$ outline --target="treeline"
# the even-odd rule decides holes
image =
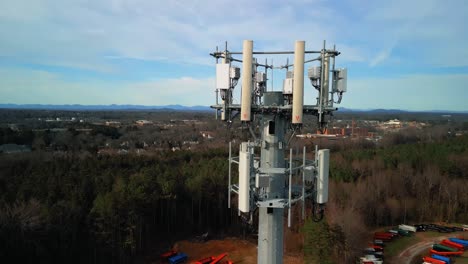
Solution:
[[[73,116],[77,120],[83,120],[88,123],[91,122],[118,121],[124,124],[134,123],[136,120],[143,119],[155,122],[167,122],[174,119],[192,119],[213,121],[213,113],[209,112],[184,111],[164,110],[107,110],[57,110],[9,109],[0,109],[0,124],[19,124],[29,128],[44,128],[44,120],[60,118],[62,120],[70,120]],[[55,126],[60,125],[61,122],[51,122]]]
[[[368,120],[387,121],[393,119],[397,119],[403,121],[416,121],[427,122],[434,125],[437,124],[443,124],[459,122],[465,122],[465,124],[468,124],[467,113],[454,113],[446,112],[448,113],[426,112],[412,112],[400,111],[396,110],[394,111],[390,110],[374,111],[369,111],[337,111],[335,115],[335,119],[345,119],[350,120],[354,118],[356,120]]]
[[[441,139],[437,141],[378,146],[371,147],[367,145],[338,151],[331,154],[330,183],[330,195],[326,213],[327,223],[319,229],[314,228],[318,225],[311,222],[304,224],[306,257],[311,263],[318,256],[330,263],[350,263],[359,256],[369,239],[369,232],[383,226],[393,226],[403,223],[437,222],[460,223],[468,223],[468,136]],[[317,237],[324,238],[321,246],[316,246]],[[324,249],[323,244],[331,246]]]
[[[227,208],[227,149],[210,149],[193,152],[159,152],[148,155],[83,155],[81,151],[53,152],[37,152],[0,156],[0,259],[10,262],[69,263],[130,263],[138,255],[157,245],[168,247],[176,240],[207,232],[211,234],[242,234],[242,225],[235,209],[231,211]],[[307,221],[302,229],[305,239],[303,247],[309,264],[318,258],[329,263],[351,263],[360,252],[368,239],[369,231],[382,226],[431,221],[468,222],[468,136],[452,137],[419,136],[414,138],[404,135],[387,136],[388,141],[378,145],[356,141],[339,142],[332,146],[330,193],[325,222],[317,223]]]
[[[101,150],[116,150],[123,149],[127,150],[144,149],[152,152],[174,148],[181,149],[196,149],[217,148],[226,145],[226,140],[224,136],[228,134],[225,130],[214,135],[216,139],[205,139],[201,131],[216,131],[223,126],[213,122],[188,123],[172,121],[172,122],[165,117],[164,122],[145,126],[136,126],[133,121],[127,120],[128,124],[116,127],[102,124],[83,122],[44,122],[34,125],[26,122],[9,126],[3,126],[0,122],[0,145],[7,144],[27,145],[34,151],[56,151],[87,152],[94,154]],[[161,113],[154,113],[158,119]],[[131,117],[138,118],[138,116],[127,114]],[[169,116],[182,117],[178,115],[169,115]],[[209,141],[211,144],[202,144]]]
[[[74,155],[60,156],[39,152],[10,156],[4,155],[0,161],[0,258],[15,262],[38,263],[128,263],[135,255],[156,244],[162,244],[168,247],[179,238],[206,232],[213,234],[236,232],[237,224],[231,225],[231,221],[237,221],[237,211],[232,217],[227,208],[226,188],[227,154],[220,150],[211,150],[206,152],[192,153],[185,152],[165,153],[152,157],[132,156],[134,155],[81,157]]]

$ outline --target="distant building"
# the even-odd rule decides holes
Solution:
[[[8,125],[11,130],[14,131],[19,131],[19,129],[17,125],[15,124],[10,124]]]
[[[9,154],[18,153],[31,152],[31,148],[30,147],[25,145],[9,144],[2,144],[4,145],[0,145],[0,153]]]
[[[214,137],[212,133],[210,132],[204,131],[202,131],[200,132],[203,137],[204,138],[209,139],[213,139]]]
[[[147,152],[145,151],[147,150],[141,149],[136,149],[135,153],[140,156],[141,155]]]
[[[138,120],[135,122],[138,126],[142,126],[149,125],[153,124],[153,122],[146,120]]]
[[[339,128],[333,127],[335,128],[330,128],[326,129],[323,133],[325,135],[347,136],[349,136],[368,137],[369,135],[368,129],[366,128],[354,127],[356,128]],[[320,131],[317,131],[317,134],[321,134]]]
[[[107,121],[105,122],[106,126],[119,127],[120,127],[121,123],[116,121]]]
[[[124,149],[119,149],[117,153],[120,154],[124,155],[122,154],[128,154],[128,150]]]
[[[173,152],[178,151],[180,151],[180,147],[172,147],[172,149],[171,149]]]
[[[324,132],[323,134],[328,135],[344,135],[343,132],[344,129],[340,128],[335,128],[336,127],[332,128],[327,128]],[[319,130],[317,133],[319,134]]]
[[[50,129],[49,130],[49,131],[54,132],[63,132],[69,130],[66,128],[52,128]]]
[[[354,129],[352,128],[344,128],[343,131],[343,135],[357,137],[368,137],[369,135],[368,129],[367,128],[355,127]]]
[[[75,129],[77,132],[81,132],[89,134],[92,130],[93,129],[87,128],[79,128]]]
[[[391,128],[400,128],[402,127],[402,123],[401,121],[397,119],[393,119],[383,123],[384,126]]]
[[[183,145],[196,145],[200,143],[197,141],[183,141]]]

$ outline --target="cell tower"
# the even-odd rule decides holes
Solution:
[[[216,105],[210,106],[216,110],[216,118],[231,124],[240,114],[240,120],[250,133],[250,141],[240,143],[239,156],[233,158],[231,142],[229,144],[228,207],[231,207],[231,193],[237,194],[239,214],[246,216],[252,221],[254,212],[258,211],[258,264],[277,264],[283,262],[283,223],[285,209],[288,209],[288,226],[291,227],[291,208],[295,203],[302,202],[302,218],[305,219],[305,203],[311,200],[314,220],[322,220],[324,207],[328,199],[329,150],[315,148],[315,160],[307,160],[305,146],[301,157],[293,155],[293,150],[289,148],[289,158],[285,160],[288,147],[287,133],[291,133],[291,139],[302,126],[304,113],[317,116],[319,130],[326,129],[329,117],[337,108],[332,105],[341,102],[342,94],[346,91],[347,69],[335,69],[335,57],[341,54],[334,49],[326,49],[325,40],[322,49],[317,51],[305,51],[305,41],[296,41],[294,51],[273,51],[269,52],[253,50],[253,40],[244,40],[242,52],[232,52],[227,50],[227,43],[224,51],[217,51],[209,54],[216,58]],[[318,92],[316,105],[304,105],[304,64],[313,62],[320,64],[308,69],[307,73],[312,85]],[[271,65],[258,63],[254,56],[279,54],[294,54],[294,64],[288,64],[277,67]],[[283,91],[267,91],[267,69],[286,69],[286,77],[283,82]],[[234,104],[233,91],[242,75],[241,104]],[[232,184],[232,164],[238,164],[239,176],[238,184]],[[305,54],[318,54],[317,57],[305,61]],[[242,62],[242,69],[234,66],[232,62]],[[242,55],[242,59],[236,59],[232,55]],[[287,71],[292,66],[294,71]],[[265,71],[258,71],[261,67]]]

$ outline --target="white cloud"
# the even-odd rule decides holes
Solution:
[[[214,103],[214,78],[197,79],[188,77],[150,81],[126,82],[105,82],[98,80],[76,81],[64,79],[62,76],[44,71],[34,70],[9,69],[5,70],[0,69],[0,103],[34,104],[39,102],[45,104],[130,104],[153,105],[181,104],[184,105],[208,105]]]
[[[186,62],[206,63],[206,55],[225,40],[229,41],[234,49],[239,49],[242,39],[255,39],[257,47],[278,47],[292,49],[294,40],[305,39],[315,47],[321,47],[321,40],[336,38],[335,30],[332,25],[326,23],[333,15],[333,11],[322,1],[317,1],[308,12],[310,16],[306,18],[299,14],[304,6],[285,3],[272,3],[268,1],[203,1],[189,2],[167,1],[77,1],[71,2],[40,0],[37,8],[26,8],[30,1],[19,0],[5,3],[0,15],[0,33],[3,37],[0,46],[0,54],[22,58],[27,58],[35,63],[67,65],[73,64],[81,68],[101,70],[110,68],[104,56],[110,54],[120,57],[150,60],[171,60]],[[306,6],[312,3],[301,3]]]
[[[371,60],[369,65],[372,67],[374,67],[388,59],[390,57],[392,49],[386,49],[377,54],[377,56]]]
[[[468,34],[466,26],[468,22],[468,9],[463,7],[466,1],[460,0],[449,1],[427,0],[416,0],[412,1],[400,0],[369,3],[368,12],[356,25],[364,34],[368,34],[368,46],[375,47],[388,46],[389,42],[394,44],[393,49],[404,50],[405,55],[402,59],[406,62],[413,64],[422,64],[435,67],[455,67],[468,65],[468,53],[464,43],[468,43]],[[384,58],[386,54],[385,50],[380,54],[380,58]]]
[[[218,45],[223,47],[226,39],[229,43],[229,49],[240,51],[243,39],[254,39],[255,49],[270,50],[293,50],[295,40],[307,40],[307,49],[320,49],[324,38],[330,45],[337,42],[337,49],[343,53],[337,59],[337,65],[353,64],[364,70],[370,67],[386,67],[396,63],[417,69],[422,65],[426,68],[468,66],[467,31],[468,11],[463,0],[446,1],[426,0],[363,1],[359,0],[347,0],[337,3],[333,1],[309,0],[291,2],[262,0],[258,1],[202,0],[197,1],[107,0],[98,1],[16,0],[3,2],[0,11],[0,55],[19,65],[49,65],[105,73],[105,78],[124,74],[122,65],[127,58],[160,62],[159,67],[169,62],[197,65],[212,65],[213,61],[208,55]],[[190,78],[191,72],[176,72],[171,79],[154,81],[145,76],[140,81],[119,83],[87,76],[78,81],[69,81],[62,76],[24,68],[19,75],[8,76],[0,63],[0,77],[7,79],[0,81],[1,100],[14,102],[97,103],[123,103],[156,104],[184,102],[188,104],[210,104],[213,100],[205,98],[212,90],[212,79],[207,72],[204,78]],[[409,84],[417,85],[414,74],[412,78],[398,81],[391,79],[350,80],[350,99],[364,87],[372,93],[374,87],[387,87],[383,92],[400,91]],[[460,87],[460,77],[453,75],[427,77],[435,82],[427,84],[442,90],[448,89],[439,82],[443,78],[447,86]],[[178,91],[195,92],[198,97],[181,96]],[[274,56],[275,64],[283,64],[287,58]],[[275,80],[283,76],[275,72]],[[414,94],[413,88],[408,87],[409,94]],[[431,88],[425,92],[439,93]],[[84,94],[91,96],[83,99]],[[356,85],[356,91],[351,90]]]
[[[366,61],[366,56],[363,52],[363,50],[353,47],[346,45],[341,44],[337,44],[338,49],[341,53],[338,58],[340,61],[347,62],[362,62]]]
[[[417,53],[424,54],[417,57],[427,63],[442,66],[468,65],[468,52],[464,46],[468,39],[465,26],[468,14],[463,1],[442,2],[433,0],[372,2],[348,0],[340,4],[327,1],[273,2],[265,0],[257,1],[170,1],[136,1],[118,0],[96,1],[58,1],[50,0],[36,1],[19,0],[3,3],[0,12],[0,34],[2,38],[0,45],[0,55],[27,58],[34,63],[65,65],[108,72],[113,69],[104,55],[149,60],[172,60],[185,62],[207,64],[206,54],[214,49],[215,45],[220,45],[227,39],[234,49],[240,49],[242,39],[254,39],[258,48],[272,48],[291,49],[294,39],[306,39],[311,47],[320,48],[323,39],[344,45],[343,50],[350,50],[352,54],[343,53],[342,60],[360,62],[365,60],[369,65],[376,65],[382,60],[392,55],[388,49],[378,51],[376,47],[385,47],[387,42],[398,42],[398,47],[404,46]],[[442,48],[452,52],[441,52]]]

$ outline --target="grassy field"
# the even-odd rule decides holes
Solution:
[[[414,235],[410,237],[400,237],[386,244],[385,251],[385,255],[386,259],[393,260],[398,260],[399,257],[401,262],[401,255],[398,257],[396,257],[406,249],[419,242],[423,242],[423,245],[432,242],[437,244],[441,240],[441,236],[448,235],[450,236],[450,234],[442,234],[438,232],[431,232],[419,232]],[[453,263],[460,264],[468,264],[468,251],[459,257],[452,257]],[[411,258],[411,263],[416,264],[420,264],[423,256],[429,256],[427,250],[423,250],[425,251]],[[461,232],[459,233],[453,233],[453,236],[460,236],[466,238],[466,233]],[[427,248],[431,248],[428,245]]]
[[[391,258],[398,254],[405,249],[421,241],[422,239],[418,236],[412,235],[414,236],[407,237],[403,237],[396,239],[390,243],[386,243],[385,252],[385,257]]]
[[[453,263],[460,264],[468,264],[468,251],[465,251],[463,255],[457,258],[453,258],[452,257]]]
[[[461,264],[468,264],[468,257],[463,257],[459,258],[456,258],[452,259],[455,261],[452,263]]]
[[[419,233],[422,234],[425,238],[438,237],[440,236],[443,235],[442,233],[431,231],[426,231],[428,232]]]

